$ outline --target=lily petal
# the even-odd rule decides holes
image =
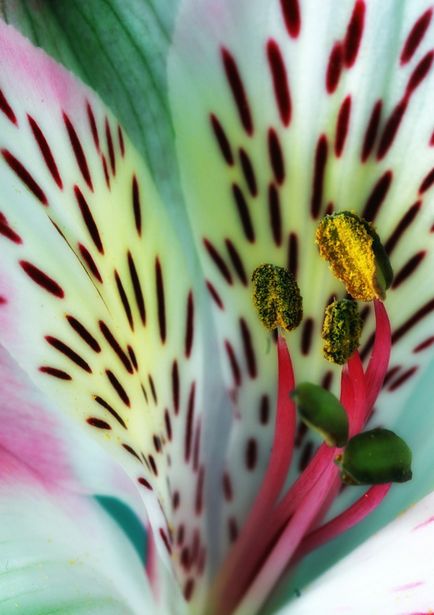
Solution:
[[[204,542],[203,488],[205,472],[200,434],[201,415],[205,407],[201,339],[195,295],[186,261],[145,166],[115,119],[95,94],[9,26],[0,23],[1,106],[0,173],[2,192],[0,196],[2,257],[0,265],[0,340],[31,378],[60,408],[77,420],[118,459],[140,488],[158,547],[167,556],[172,553],[189,597],[193,594],[192,574],[202,575],[208,562]],[[182,565],[180,551],[194,552],[195,560]],[[184,526],[184,540],[173,544],[180,526]]]
[[[39,476],[1,448],[0,453],[0,538],[2,545],[0,576],[0,600],[2,613],[9,615],[17,612],[50,612],[106,614],[140,614],[145,608],[157,613],[140,559],[122,531],[94,500],[81,496],[74,496],[66,491],[40,481]]]
[[[430,494],[415,506],[411,508],[328,571],[309,587],[302,591],[301,596],[278,613],[295,615],[310,614],[320,607],[330,613],[356,615],[366,613],[381,613],[393,615],[397,613],[428,613],[432,608],[434,591],[432,562],[426,555],[432,552],[434,541],[434,495]]]
[[[377,407],[374,422],[394,422],[428,362],[431,350],[434,301],[429,283],[433,260],[433,197],[430,189],[434,176],[433,127],[428,105],[434,85],[433,57],[430,34],[434,26],[431,4],[425,0],[402,3],[398,12],[394,1],[347,0],[341,3],[308,1],[230,2],[223,0],[183,0],[176,29],[169,70],[172,105],[183,181],[192,225],[213,304],[220,342],[220,357],[228,386],[233,388],[234,407],[239,420],[232,430],[227,463],[237,501],[228,508],[228,516],[244,517],[250,505],[270,447],[273,410],[275,406],[276,366],[268,353],[267,335],[259,326],[251,301],[249,279],[254,269],[265,262],[287,267],[295,273],[304,299],[304,323],[288,340],[298,382],[307,379],[338,390],[337,371],[322,358],[320,333],[324,310],[332,296],[343,296],[343,291],[320,259],[315,244],[315,230],[321,216],[330,211],[350,208],[374,223],[389,252],[396,275],[386,303],[391,319],[394,344],[391,369]],[[314,450],[313,440],[300,433],[296,462],[302,468]],[[372,308],[366,305],[362,312],[367,319],[362,346],[364,356],[371,346]],[[253,457],[256,472],[250,471]]]

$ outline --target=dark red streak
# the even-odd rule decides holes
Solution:
[[[416,346],[413,350],[414,354],[422,351],[426,349],[434,344],[434,336],[431,336]]]
[[[252,116],[247,97],[243,82],[240,75],[238,67],[234,58],[230,52],[226,49],[222,47],[221,54],[224,68],[228,82],[232,92],[233,98],[237,108],[240,120],[247,134],[251,136],[254,130]]]
[[[268,395],[263,394],[260,401],[259,412],[259,420],[262,425],[267,425],[270,417],[270,404]]]
[[[115,269],[114,275],[117,288],[124,310],[126,316],[131,330],[134,331],[134,324],[132,312],[130,304],[121,279],[117,271]]]
[[[130,401],[128,396],[125,390],[115,375],[111,370],[106,369],[105,372],[108,379],[113,388],[116,392],[121,400],[126,406],[130,407]]]
[[[167,332],[166,314],[165,303],[165,293],[164,288],[163,275],[161,266],[160,262],[158,258],[156,258],[155,263],[155,282],[156,292],[158,311],[158,317],[160,337],[162,343],[164,344],[166,340]]]
[[[50,277],[45,273],[34,265],[26,261],[22,260],[19,264],[27,275],[38,285],[45,290],[58,298],[63,299],[65,295],[64,291],[56,281]]]
[[[125,151],[125,145],[124,141],[123,132],[120,126],[118,125],[117,129],[119,146],[122,159],[123,157],[124,159]]]
[[[299,4],[299,0],[280,0],[280,3],[285,25],[289,35],[293,38],[295,38],[299,35],[301,27],[301,17]]]
[[[279,192],[274,184],[270,184],[268,192],[269,215],[270,225],[272,231],[273,239],[276,245],[279,246],[282,244],[283,237],[282,236],[282,227],[281,208]]]
[[[392,343],[396,343],[412,328],[417,324],[430,313],[434,310],[434,299],[432,299],[426,303],[410,317],[399,327],[392,333]]]
[[[44,206],[48,206],[48,200],[44,192],[36,181],[19,160],[12,155],[8,150],[2,148],[1,152],[5,161],[11,169],[33,194]]]
[[[288,248],[288,263],[287,267],[290,272],[296,277],[298,270],[298,236],[294,233],[290,233],[289,237]]]
[[[408,260],[402,268],[395,274],[392,285],[392,289],[395,289],[403,283],[406,279],[412,275],[419,266],[423,260],[426,255],[426,251],[420,251]]]
[[[211,282],[207,281],[206,280],[206,285],[209,292],[216,305],[217,305],[219,309],[223,310],[224,309],[224,305],[220,296]]]
[[[343,45],[344,45],[344,60],[346,68],[351,68],[355,63],[360,46],[364,27],[366,6],[364,0],[358,0],[355,4],[347,29]]]
[[[115,353],[119,358],[129,374],[133,374],[134,370],[129,358],[123,350],[111,331],[104,321],[99,321],[99,327],[104,337]]]
[[[221,153],[226,163],[231,167],[234,163],[234,159],[231,147],[229,141],[225,132],[220,122],[215,114],[210,114],[210,120],[215,137]]]
[[[388,255],[390,255],[400,239],[405,232],[414,220],[416,216],[421,209],[422,201],[418,201],[413,204],[402,218],[397,225],[389,238],[386,242],[384,246]]]
[[[241,282],[244,286],[248,286],[248,280],[242,260],[235,246],[231,240],[225,238],[225,242],[230,259],[233,266]]]
[[[249,328],[244,318],[240,318],[239,322],[242,342],[247,368],[250,378],[253,379],[257,377],[257,369],[256,360],[251,333]]]
[[[99,137],[97,128],[94,114],[91,106],[89,102],[88,102],[86,107],[87,109],[87,114],[89,123],[91,130],[92,135],[96,149],[99,154],[100,150]]]
[[[211,258],[225,280],[228,284],[232,285],[233,283],[232,276],[225,262],[217,250],[214,246],[208,239],[204,239],[203,242],[206,249]]]
[[[105,120],[105,131],[107,144],[109,155],[110,164],[113,176],[116,172],[116,164],[115,155],[112,136],[110,127],[107,117]]]
[[[72,123],[66,113],[63,113],[63,117],[73,151],[78,165],[82,175],[87,184],[89,188],[93,191],[93,185],[86,158],[81,144],[75,129]]]
[[[283,183],[285,176],[285,170],[284,163],[283,154],[278,135],[274,129],[270,128],[268,132],[268,148],[270,161],[272,170],[276,181],[279,186]]]
[[[313,330],[314,322],[312,318],[308,318],[304,321],[301,340],[301,351],[304,356],[308,355],[310,351],[311,347]]]
[[[0,234],[2,235],[14,243],[19,244],[23,244],[22,238],[10,227],[6,217],[0,211]]]
[[[278,109],[282,123],[286,127],[289,125],[291,117],[291,99],[286,68],[284,62],[279,46],[273,39],[270,39],[267,44],[267,56],[272,78],[274,92]]]
[[[331,94],[335,92],[338,86],[342,70],[343,64],[343,50],[341,42],[336,42],[334,45],[330,54],[328,65],[326,73],[326,88],[328,93]]]
[[[366,161],[371,153],[374,147],[376,138],[377,138],[378,130],[381,118],[382,108],[382,100],[377,100],[373,108],[364,138],[362,150],[361,154],[361,158],[362,162]]]
[[[243,193],[239,186],[233,183],[232,188],[233,195],[239,216],[244,233],[247,240],[252,243],[255,241],[255,235],[251,219],[248,205]]]
[[[311,201],[311,215],[315,220],[319,215],[321,207],[323,195],[323,185],[326,166],[328,153],[328,147],[327,138],[324,134],[320,136],[317,144],[315,156],[313,180],[313,187]]]
[[[414,24],[406,40],[401,53],[400,60],[401,64],[403,65],[409,62],[413,56],[421,42],[429,26],[432,16],[432,9],[429,9],[424,12]]]
[[[72,378],[69,374],[62,370],[48,366],[41,366],[39,369],[40,372],[65,381],[70,381],[73,379]]]
[[[253,438],[249,438],[246,445],[245,459],[247,470],[251,471],[255,468],[257,461],[257,441]]]
[[[189,397],[188,401],[186,422],[185,437],[185,459],[186,463],[189,463],[191,455],[193,427],[194,408],[195,402],[195,383],[193,382],[190,389]]]
[[[142,225],[141,208],[139,188],[136,176],[133,174],[132,183],[132,196],[133,210],[135,222],[136,229],[139,236],[141,236],[142,230]]]
[[[241,167],[250,193],[254,198],[257,194],[257,185],[255,173],[250,158],[247,153],[243,148],[240,148],[239,153]]]
[[[0,109],[6,116],[14,125],[17,125],[17,119],[14,112],[3,93],[1,89],[0,90]]]
[[[434,181],[434,168],[430,170],[430,171],[425,177],[422,182],[419,188],[419,194],[423,194],[426,191],[433,185]]]
[[[238,387],[241,385],[241,372],[239,366],[232,344],[227,340],[224,341],[225,348],[229,361],[234,381],[235,386]]]
[[[75,184],[74,189],[75,196],[80,209],[81,214],[94,244],[100,254],[104,254],[104,249],[103,245],[98,228],[96,224],[92,214],[90,208],[79,187]]]
[[[187,302],[186,318],[185,337],[184,345],[185,349],[185,354],[186,358],[190,358],[192,349],[194,336],[194,303],[193,294],[191,290],[188,295]]]
[[[136,302],[140,317],[143,325],[146,325],[146,311],[144,298],[139,278],[132,255],[128,251],[128,263],[130,276],[133,287]]]
[[[96,264],[93,258],[90,253],[84,245],[78,244],[79,251],[82,257],[90,271],[97,280],[101,283],[103,282],[102,277]]]
[[[200,467],[198,475],[196,488],[195,505],[195,514],[198,516],[202,514],[203,508],[203,499],[204,477],[204,468]]]
[[[42,131],[34,119],[28,114],[27,116],[32,132],[40,150],[48,169],[54,180],[60,189],[63,189],[63,185],[58,168],[50,147]]]
[[[415,374],[419,367],[415,366],[406,371],[401,375],[394,381],[389,385],[388,390],[389,392],[393,392],[401,386],[410,378]]]
[[[179,411],[180,393],[180,386],[179,371],[177,361],[174,361],[172,367],[171,379],[172,381],[172,398],[174,409],[175,415],[177,415]]]
[[[427,76],[431,68],[434,57],[434,51],[429,51],[420,61],[412,73],[409,80],[406,90],[405,95],[405,99],[408,101],[414,92],[417,88]]]
[[[95,417],[89,417],[86,422],[90,425],[99,429],[107,430],[111,430],[111,426],[105,421],[102,420]]]
[[[407,107],[408,102],[405,98],[400,102],[399,102],[389,117],[383,130],[377,152],[377,159],[379,160],[383,158],[392,145],[397,133]]]
[[[336,157],[340,157],[342,155],[344,147],[348,132],[351,109],[351,97],[347,96],[341,105],[338,115],[336,128],[335,143],[335,153]]]
[[[371,193],[368,198],[362,213],[362,217],[371,222],[376,218],[378,212],[386,197],[392,181],[393,177],[392,171],[388,170],[382,175],[373,188]]]
[[[63,354],[78,366],[82,369],[88,373],[92,373],[92,369],[89,365],[82,357],[66,344],[57,338],[50,336],[45,336],[46,341],[54,348]]]
[[[172,439],[172,428],[171,421],[169,413],[167,409],[165,409],[164,420],[165,418],[165,423],[167,438],[170,442]]]

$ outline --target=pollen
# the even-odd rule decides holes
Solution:
[[[326,359],[331,362],[340,365],[344,365],[358,347],[360,342],[360,337],[362,330],[362,320],[355,301],[346,299],[341,300],[335,301],[326,307],[324,321],[322,331],[322,337],[324,341],[323,348],[323,352]]]
[[[353,298],[362,301],[370,301],[376,299],[384,299],[386,289],[390,286],[393,275],[389,260],[378,236],[371,224],[348,210],[330,215],[326,215],[321,221],[316,231],[316,240],[321,256],[328,261],[333,274],[344,283],[347,291]]]
[[[299,288],[294,275],[285,268],[269,264],[264,264],[255,269],[252,275],[253,297],[253,302],[262,323],[270,332],[279,327],[289,331],[295,329],[301,322],[303,312],[302,305],[302,299]]]

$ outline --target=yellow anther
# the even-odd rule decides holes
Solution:
[[[356,302],[348,299],[341,299],[343,300],[335,301],[326,307],[322,333],[322,337],[324,341],[323,348],[324,355],[326,359],[333,363],[341,365],[345,364],[359,345],[360,337],[362,330],[362,321],[358,311]]]
[[[302,320],[302,300],[298,285],[293,274],[284,268],[269,264],[264,264],[255,269],[252,275],[253,295],[253,302],[262,323],[270,331],[280,327],[288,331],[295,329]]]
[[[343,282],[348,293],[355,299],[365,301],[385,298],[385,291],[390,285],[393,276],[391,267],[386,253],[372,225],[351,212],[345,211],[325,216],[321,221],[317,229],[316,238],[321,256],[327,260],[334,275]]]

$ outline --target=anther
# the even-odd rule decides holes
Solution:
[[[343,299],[334,301],[326,307],[322,331],[323,347],[323,352],[326,359],[331,362],[340,365],[344,365],[358,347],[360,342],[360,337],[362,330],[362,320],[355,301],[347,299]]]
[[[350,211],[344,211],[325,216],[321,221],[316,231],[316,241],[319,247],[320,255],[329,262],[331,269],[335,276],[343,282],[349,294],[355,299],[363,301],[368,301],[385,298],[385,292],[392,282],[393,272],[386,252],[377,234],[371,224]]]
[[[284,268],[269,264],[265,264],[256,268],[252,275],[253,295],[253,302],[262,323],[270,332],[279,327],[289,331],[294,329],[300,324],[302,317],[302,298],[294,275]]]

